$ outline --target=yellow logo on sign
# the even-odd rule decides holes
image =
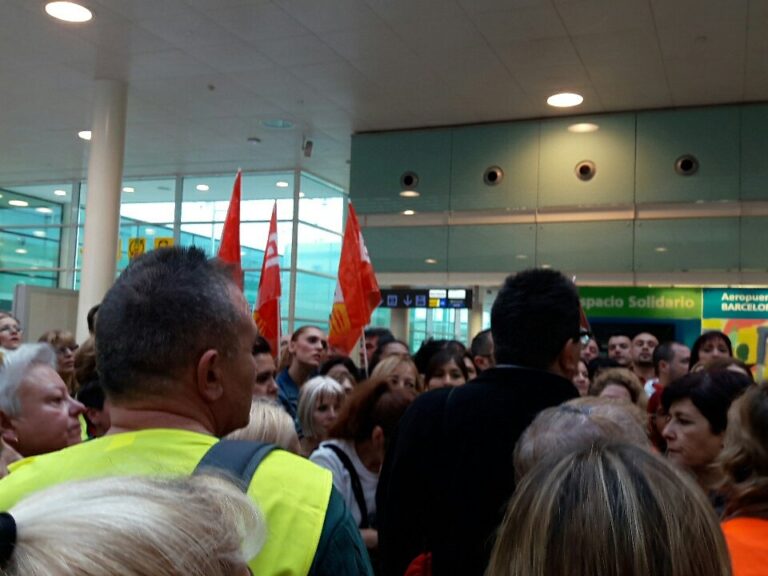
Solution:
[[[137,257],[145,253],[146,247],[146,238],[130,238],[128,243],[129,259],[132,260]]]
[[[156,237],[154,240],[154,249],[168,248],[174,246],[174,241],[173,237]]]

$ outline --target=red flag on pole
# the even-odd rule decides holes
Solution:
[[[241,264],[240,225],[241,176],[241,171],[238,170],[235,181],[232,195],[228,209],[223,229],[218,253],[218,257],[223,261],[233,265],[234,269],[234,277],[235,281],[242,291],[243,287],[243,274]]]
[[[381,294],[369,256],[367,252],[355,212],[350,202],[348,217],[341,250],[337,284],[331,316],[329,344],[350,353],[359,338],[363,329],[370,321],[371,314],[381,301]]]
[[[271,218],[268,237],[261,272],[256,305],[254,311],[254,319],[258,327],[260,335],[267,340],[275,357],[279,352],[280,334],[281,330],[280,315],[280,300],[281,292],[280,265],[277,247],[277,205],[275,201]]]

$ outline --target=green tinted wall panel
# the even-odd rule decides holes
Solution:
[[[418,211],[443,211],[449,208],[451,130],[415,131],[357,135],[353,137],[350,182],[350,198],[359,214],[398,212],[409,208]],[[413,188],[421,194],[418,198],[402,198],[398,193],[403,190],[400,181],[401,175],[408,171],[416,173],[420,182]]]
[[[752,217],[742,217],[740,226],[741,268],[746,271],[750,270],[761,271],[768,270],[768,251],[765,250],[768,245],[768,218]]]
[[[634,198],[635,119],[633,114],[618,114],[608,116],[561,118],[541,122],[539,189],[539,207],[625,204],[632,203]],[[593,177],[586,182],[576,177],[576,166],[583,161],[592,161],[596,169]],[[589,123],[599,126],[597,131],[582,133],[568,131],[569,125]]]
[[[363,234],[368,251],[375,270],[379,272],[423,272],[446,271],[448,228],[444,226],[424,226],[420,227],[371,227],[363,229]],[[426,263],[425,259],[432,259],[438,261],[433,264]]]
[[[631,272],[633,267],[632,254],[633,231],[631,221],[613,221],[607,222],[551,223],[538,225],[537,246],[537,265],[546,265],[568,272]]]
[[[637,203],[737,200],[739,195],[739,110],[736,106],[699,109],[647,112],[637,114],[637,130],[636,199]],[[675,161],[686,153],[695,156],[699,163],[698,171],[688,176],[679,175],[675,170]]]
[[[768,164],[766,160],[768,156],[768,105],[754,105],[741,107],[741,198],[745,200],[768,200]]]
[[[488,125],[454,128],[451,161],[451,187],[450,206],[452,210],[478,210],[499,209],[520,210],[535,209],[537,196],[539,123],[535,122],[519,122],[521,123]],[[485,184],[483,176],[487,169],[496,165],[504,172],[501,180],[495,185]]]
[[[712,218],[711,219],[645,220],[636,222],[635,231],[635,253],[636,271],[641,272],[666,272],[700,270],[736,270],[739,266],[739,218]]]
[[[448,236],[448,266],[451,271],[464,272],[506,272],[510,273],[533,266],[535,262],[535,250],[536,230],[533,224],[501,224],[499,225],[451,226]]]

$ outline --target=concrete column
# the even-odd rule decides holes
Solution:
[[[121,188],[125,141],[127,86],[123,82],[111,80],[96,80],[95,85],[95,99],[93,108],[92,133],[89,158],[84,235],[84,245],[78,306],[77,341],[83,341],[88,335],[86,315],[91,307],[100,302],[115,280]]]
[[[405,342],[409,342],[409,314],[410,310],[406,309],[394,308],[390,310],[390,329],[396,338],[400,339]]]

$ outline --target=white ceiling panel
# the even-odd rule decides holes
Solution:
[[[768,100],[768,2],[743,0],[89,0],[95,20],[75,26],[56,22],[43,13],[43,1],[0,0],[0,182],[83,177],[86,171],[88,145],[75,135],[90,123],[95,78],[116,78],[128,81],[129,97],[125,174],[228,172],[239,165],[250,168],[289,167],[300,160],[305,167],[345,185],[348,181],[349,137],[354,132],[674,106]],[[552,110],[543,100],[560,89],[579,91],[586,99],[576,111]],[[293,130],[267,130],[261,121],[279,118],[293,122]],[[299,151],[303,134],[316,140],[313,158],[305,159]],[[263,139],[260,145],[247,144],[249,135]]]
[[[379,23],[379,18],[373,10],[360,0],[324,0],[320,3],[316,0],[276,0],[275,3],[286,12],[290,14],[309,30],[320,35],[332,32],[373,27]]]

